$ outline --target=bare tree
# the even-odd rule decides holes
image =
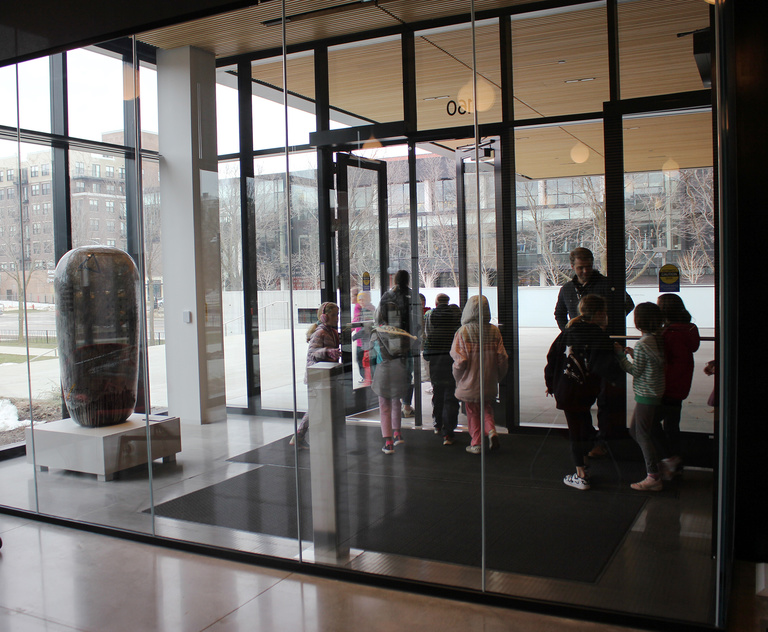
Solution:
[[[295,232],[298,236],[291,255],[295,283],[303,289],[320,289],[321,273],[319,239],[319,221],[316,190],[316,181],[306,183],[306,187],[300,191],[294,187],[292,191],[292,220]]]
[[[24,324],[24,311],[25,291],[35,277],[41,274],[47,274],[46,270],[36,270],[32,268],[32,258],[28,248],[32,248],[27,235],[22,238],[24,231],[29,231],[29,217],[23,216],[20,226],[18,212],[14,209],[9,209],[10,221],[4,224],[0,236],[0,259],[2,263],[0,267],[0,274],[11,281],[15,287],[18,304],[18,341],[23,342],[25,333]]]
[[[714,269],[714,262],[713,258],[714,248],[715,223],[714,214],[714,191],[713,172],[712,168],[680,170],[677,191],[677,201],[680,211],[680,231],[681,235],[704,261],[707,268]]]
[[[707,257],[693,250],[687,250],[682,253],[678,259],[678,264],[682,275],[690,284],[696,284],[700,278],[704,275],[707,263]]]
[[[697,271],[702,266],[713,268],[712,257],[714,230],[711,169],[686,169],[657,175],[664,179],[652,187],[649,174],[634,174],[629,181],[633,186],[635,192],[625,214],[625,227],[627,238],[627,261],[628,281],[633,282],[639,278],[653,265],[673,261],[673,253],[688,245],[688,253],[677,256],[677,261],[691,278],[700,279],[704,271]]]
[[[582,232],[581,238],[573,242],[589,243],[588,247],[593,253],[600,269],[606,272],[607,268],[606,224],[605,207],[605,181],[603,176],[589,176],[575,179],[574,186],[574,199],[580,203],[585,212],[586,226],[582,224],[577,226]]]
[[[154,278],[162,275],[162,265],[161,208],[158,190],[145,192],[143,209],[144,217],[144,268],[147,286],[148,324],[147,336],[150,345],[153,344],[155,334],[154,311],[155,300],[154,291]]]
[[[292,254],[292,261],[295,277],[300,279],[301,289],[320,289],[320,275],[321,273],[319,249],[317,239],[308,239],[302,241],[300,249]]]
[[[225,174],[220,173],[219,186],[219,213],[222,283],[224,290],[243,290],[243,273],[240,182],[236,165],[228,164],[221,167]]]
[[[423,199],[420,217],[421,226],[419,230],[419,264],[420,284],[424,287],[434,287],[441,275],[446,274],[449,279],[448,284],[458,286],[458,237],[457,204],[454,161],[438,155],[420,157],[417,163],[417,173],[423,192]]]
[[[388,205],[389,227],[388,226],[389,262],[391,267],[407,270],[412,273],[411,266],[410,213],[410,199],[408,193],[408,164],[406,159],[392,159],[387,161]],[[381,285],[388,286],[388,280],[383,280]]]
[[[255,219],[256,252],[257,258],[257,290],[271,290],[280,288],[280,279],[287,276],[286,271],[288,251],[287,232],[285,217],[285,176],[279,173],[259,175],[254,178],[253,200]]]
[[[365,272],[370,272],[372,283],[377,279],[381,254],[379,250],[379,231],[387,228],[379,225],[379,210],[377,180],[376,173],[371,170],[350,166],[347,171],[348,233],[349,243],[350,271],[353,279],[360,280]]]
[[[533,233],[535,237],[537,260],[536,268],[539,274],[539,280],[542,285],[559,285],[568,280],[568,276],[562,265],[552,249],[552,245],[561,242],[565,231],[570,231],[570,226],[561,222],[550,220],[552,213],[548,207],[540,202],[538,187],[538,182],[531,181],[518,188],[518,205],[523,223],[528,219],[528,224],[533,226]]]
[[[455,207],[437,211],[426,218],[425,229],[420,232],[419,266],[421,282],[424,287],[432,287],[441,274],[447,273],[450,285],[458,286],[458,230]]]
[[[711,169],[693,169],[671,174],[628,174],[626,179],[628,195],[625,211],[626,281],[631,284],[668,257],[683,244],[687,244],[712,267],[711,255],[714,230]],[[606,223],[604,201],[604,180],[601,176],[531,182],[518,187],[518,213],[522,214],[523,224],[528,226],[527,234],[536,240],[540,278],[543,283],[559,284],[566,279],[568,267],[562,261],[561,255],[576,246],[588,247],[594,253],[598,269],[606,271]],[[695,262],[695,258],[686,260],[689,265]],[[699,279],[694,267],[690,272]]]

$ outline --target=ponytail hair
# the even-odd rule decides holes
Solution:
[[[598,313],[607,312],[607,302],[604,297],[594,294],[588,294],[581,299],[578,304],[579,315],[575,317],[568,322],[567,327],[571,327],[574,323],[582,321],[589,323],[593,322]]]
[[[396,272],[394,279],[395,286],[405,292],[409,287],[410,279],[410,275],[407,270],[401,269]]]

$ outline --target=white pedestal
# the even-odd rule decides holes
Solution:
[[[338,563],[349,559],[349,520],[347,486],[346,420],[344,413],[343,367],[340,363],[319,362],[307,369],[307,375],[310,429],[309,433],[311,445],[310,454],[313,532],[314,540],[314,559],[319,562]]]
[[[31,429],[26,427],[27,461],[36,464],[41,472],[53,468],[95,474],[100,481],[112,480],[115,473],[148,462],[146,415],[134,413],[125,423],[99,428],[85,428],[70,419],[35,425],[34,438],[35,457],[33,462]],[[149,433],[153,460],[162,458],[164,462],[176,461],[176,454],[181,451],[180,421],[178,417],[168,417],[149,415]]]
[[[768,564],[762,563],[758,563],[756,566],[756,593],[758,596],[768,598]]]

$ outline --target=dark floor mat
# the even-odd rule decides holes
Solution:
[[[502,436],[502,450],[487,455],[485,476],[487,569],[594,583],[633,523],[647,496],[629,490],[626,481],[642,477],[642,463],[604,460],[594,465],[595,488],[585,493],[562,486],[562,475],[570,471],[568,443],[562,436]],[[390,456],[380,453],[381,439],[377,427],[348,426],[348,515],[342,522],[348,526],[349,542],[353,548],[479,567],[481,554],[480,481],[480,457],[465,453],[466,433],[455,446],[443,447],[439,438],[425,430],[404,431],[406,443]],[[231,459],[262,465],[258,469],[156,506],[156,515],[295,539],[298,535],[294,451],[285,439]],[[309,456],[304,450],[299,455],[303,539],[312,540],[312,528]]]
[[[479,480],[481,457],[464,452],[469,442],[469,433],[457,433],[454,446],[442,446],[442,438],[425,429],[403,429],[405,444],[396,448],[394,455],[386,456],[381,453],[382,440],[378,426],[348,425],[346,429],[347,455],[347,467],[350,472],[381,476],[401,476],[410,481],[417,479],[432,480],[441,484]],[[499,434],[501,449],[497,452],[487,453],[485,477],[489,486],[494,483],[562,489],[563,476],[574,471],[566,432],[554,429],[545,434]],[[632,494],[629,484],[645,477],[642,455],[636,443],[628,437],[610,443],[611,455],[590,461],[594,489]],[[295,451],[286,438],[228,459],[232,461],[266,465],[275,465],[293,468],[295,464]],[[310,451],[301,450],[299,454],[299,468],[310,468]],[[668,486],[662,494],[676,494],[676,486]]]

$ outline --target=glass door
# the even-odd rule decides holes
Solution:
[[[386,162],[343,153],[336,153],[336,190],[337,196],[339,296],[342,349],[342,359],[349,382],[346,404],[347,415],[376,407],[376,398],[370,388],[376,362],[369,352],[368,344],[375,308],[383,291],[388,287],[388,248],[387,175]]]
[[[502,143],[498,137],[489,137],[468,145],[458,147],[456,153],[457,209],[459,254],[459,291],[462,308],[471,296],[480,294],[486,297],[489,304],[492,323],[500,329],[510,361],[510,369],[500,383],[494,405],[496,426],[510,429],[517,425],[517,356],[514,285],[502,282],[506,278],[513,278],[516,253],[509,248],[511,234],[507,235],[510,212],[505,207],[501,193],[502,177]]]

